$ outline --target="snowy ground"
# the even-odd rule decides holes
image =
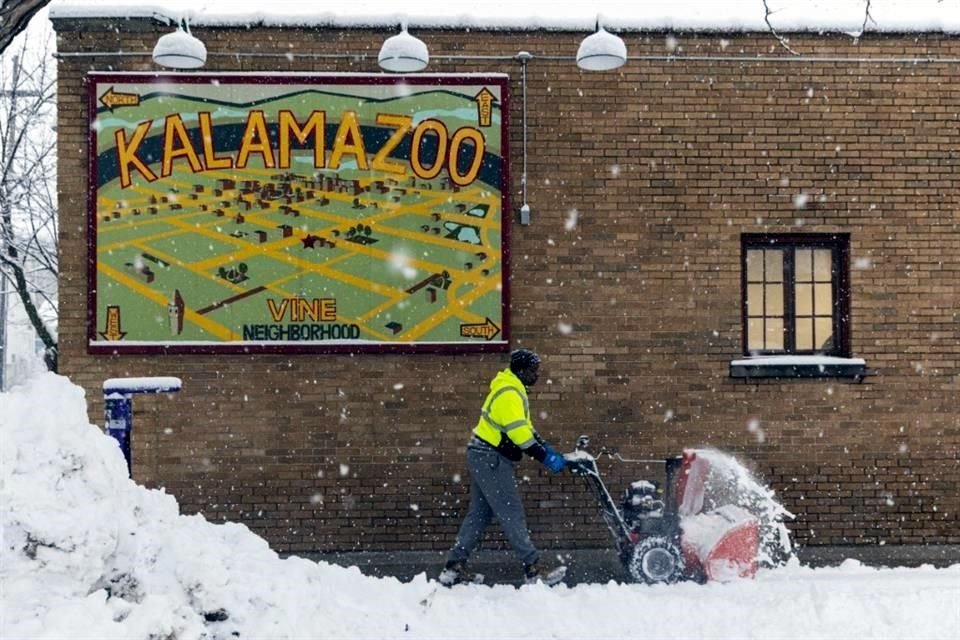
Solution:
[[[421,575],[409,583],[363,576],[358,570],[296,558],[281,560],[262,540],[238,524],[214,525],[197,516],[179,516],[176,500],[162,492],[144,489],[127,479],[125,465],[115,442],[87,423],[83,392],[64,378],[46,374],[21,389],[0,396],[0,638],[178,639],[205,638],[307,639],[362,638],[703,638],[810,638],[959,639],[960,629],[960,567],[874,570],[851,560],[836,568],[814,570],[794,563],[785,568],[760,572],[754,580],[652,587],[614,584],[548,587],[465,586],[447,590]]]

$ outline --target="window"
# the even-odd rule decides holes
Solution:
[[[744,352],[751,355],[770,354],[821,354],[843,356],[849,355],[847,340],[849,293],[846,280],[849,241],[847,235],[775,235],[745,234],[742,241],[743,277]]]
[[[742,292],[743,352],[751,359],[731,362],[731,375],[738,377],[758,377],[863,375],[863,361],[850,358],[849,316],[850,298],[848,279],[849,263],[849,234],[743,234],[742,239]],[[783,356],[797,356],[784,360]]]

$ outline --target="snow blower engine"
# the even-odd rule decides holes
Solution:
[[[580,435],[575,451],[565,455],[568,470],[575,475],[583,477],[596,494],[602,518],[615,542],[619,557],[627,573],[633,581],[651,584],[670,583],[685,579],[701,582],[753,576],[756,570],[759,547],[759,521],[751,512],[734,504],[726,504],[704,512],[705,484],[710,472],[709,462],[691,449],[684,450],[682,456],[646,462],[663,462],[665,466],[665,493],[653,482],[642,480],[634,482],[627,488],[618,506],[599,474],[595,458],[587,450],[590,438]]]

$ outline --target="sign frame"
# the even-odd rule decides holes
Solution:
[[[90,72],[86,74],[88,116],[87,171],[87,352],[93,355],[233,354],[240,355],[265,354],[408,353],[438,353],[442,354],[504,352],[510,349],[510,233],[513,213],[510,206],[509,79],[508,74],[416,74],[406,75],[290,72],[267,75],[245,72],[174,73],[164,72]],[[122,340],[98,339],[106,328],[98,327],[98,201],[99,183],[97,118],[103,103],[101,94],[113,84],[125,83],[248,85],[369,85],[374,86],[407,85],[416,87],[496,86],[500,93],[500,169],[499,173],[500,209],[500,324],[494,326],[500,336],[461,342],[381,342],[362,340],[345,342],[243,341],[205,342],[201,341],[137,342],[126,343]]]

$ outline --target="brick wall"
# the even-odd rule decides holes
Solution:
[[[741,456],[774,487],[797,519],[790,526],[801,543],[960,543],[960,322],[960,148],[960,92],[951,63],[792,61],[768,34],[679,36],[677,56],[718,56],[726,60],[633,60],[617,72],[581,73],[571,60],[533,59],[528,68],[530,226],[512,226],[512,324],[514,344],[536,348],[545,358],[544,375],[530,398],[542,434],[564,450],[582,433],[629,459],[674,456],[685,446],[714,446]],[[467,490],[462,446],[477,417],[488,379],[506,361],[503,355],[89,356],[85,347],[87,302],[86,107],[83,74],[89,70],[156,70],[147,56],[62,57],[59,66],[61,269],[61,371],[88,390],[91,420],[102,423],[101,380],[111,376],[176,375],[185,381],[181,394],[135,400],[134,475],[177,496],[183,512],[246,523],[280,551],[442,549],[450,545],[464,509]],[[865,358],[872,375],[860,384],[839,380],[739,382],[728,377],[728,363],[741,353],[740,238],[741,232],[850,232],[853,356]],[[206,71],[372,71],[384,33],[372,31],[196,29],[211,52],[364,53],[364,61],[210,56]],[[589,492],[573,477],[551,477],[528,460],[519,468],[534,539],[544,547],[607,544]],[[583,33],[418,32],[434,53],[572,55]],[[960,57],[960,42],[935,36],[869,36],[854,44],[848,37],[798,36],[791,45],[806,55],[862,57]],[[58,22],[60,52],[150,51],[158,34],[144,21]],[[430,72],[505,72],[511,74],[511,150],[513,193],[519,193],[522,137],[519,65],[511,61],[440,61],[432,62]],[[605,458],[600,462],[613,490],[658,471]],[[669,54],[663,34],[626,34],[631,56]],[[810,195],[808,208],[796,210],[794,196]],[[770,61],[729,58],[773,54]]]

